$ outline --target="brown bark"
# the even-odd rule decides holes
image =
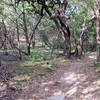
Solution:
[[[14,43],[13,43],[11,38],[7,36],[7,41],[8,39],[10,46],[11,44],[11,47],[16,49],[22,53],[26,55],[27,55],[29,54],[25,52],[19,48],[14,45]]]
[[[34,34],[32,42],[32,47],[34,50],[35,46],[35,31]]]
[[[100,3],[99,5],[100,2],[97,0],[95,0],[96,4],[96,25],[97,37],[97,61],[99,61],[100,63]]]
[[[4,47],[4,54],[7,55],[8,55],[7,49],[8,51],[7,46],[5,42]]]
[[[62,31],[62,35],[64,40],[64,49],[63,54],[69,56],[70,56],[71,51],[70,42],[70,32],[69,28],[66,24],[66,19],[67,18],[63,17],[60,16],[65,15],[66,8],[67,4],[67,0],[65,0],[63,1],[65,2],[60,4],[58,12],[59,14],[58,18],[60,22]]]
[[[18,47],[20,49],[21,49],[20,45],[19,32],[18,21],[16,19],[16,23],[17,35]],[[19,58],[21,61],[22,57],[20,50],[19,51]]]
[[[1,58],[0,60],[0,67],[1,65]]]
[[[3,39],[2,42],[0,46],[1,49],[3,47],[6,40],[6,37],[3,42]]]
[[[70,56],[71,52],[70,39],[70,32],[69,28],[66,24],[66,17],[64,17],[67,5],[67,0],[63,0],[65,1],[62,3],[60,2],[58,11],[58,15],[56,17],[52,17],[52,13],[47,9],[49,8],[44,7],[46,11],[50,17],[54,22],[55,23],[58,30],[62,35],[64,42],[64,48],[63,55]],[[59,20],[60,23],[58,23]],[[69,20],[69,17],[68,18]]]
[[[38,21],[36,25],[34,26],[36,27],[32,26],[34,28],[32,30],[33,32],[30,38],[30,42],[29,40],[30,44],[32,43],[32,48],[35,48],[35,32],[38,27],[39,23],[40,25],[41,19],[44,17],[42,16],[41,16]]]
[[[23,13],[23,17],[24,27],[24,31],[26,39],[27,51],[27,52],[30,56],[30,49],[31,43],[34,48],[35,44],[35,32],[39,24],[40,23],[43,16],[44,15],[41,16],[37,23],[35,27],[34,26],[32,32],[33,30],[33,32],[30,38],[29,40],[29,38],[27,29],[26,18],[24,6],[24,1],[22,1]]]
[[[1,60],[1,56],[0,58],[0,67],[2,63]]]
[[[7,31],[6,26],[4,20],[2,20],[4,27],[4,32],[5,30],[4,35],[4,37],[5,39],[3,47],[4,47],[5,55],[8,55],[7,48]]]
[[[16,18],[16,23],[17,35],[17,39],[19,51],[19,59],[21,60],[22,59],[22,55],[20,51],[21,47],[20,49],[20,41],[19,34],[20,36],[19,29],[18,20]],[[15,13],[17,13],[17,11],[16,6],[17,8],[16,4],[16,0],[15,1],[15,6],[14,10],[15,8]]]
[[[27,27],[26,18],[24,5],[24,0],[22,0],[22,4],[23,12],[23,19],[24,27],[24,31],[26,40],[27,52],[29,56],[30,54],[30,45],[31,45],[29,41],[29,39]]]
[[[83,28],[81,33],[80,34],[80,38],[76,45],[75,56],[81,56],[83,51],[83,47],[84,39],[85,35],[87,34],[89,30],[93,25],[96,19],[96,17],[94,15],[88,22],[86,25],[86,19],[84,22]]]
[[[42,0],[35,0],[37,1],[31,0],[27,1],[30,2],[34,2],[32,3],[36,2],[41,5],[42,5],[41,14],[42,12],[42,14],[39,15],[42,15],[43,14],[44,9],[48,14],[52,20],[53,20],[56,25],[59,32],[61,33],[64,40],[64,50],[63,54],[66,55],[70,56],[71,49],[70,46],[71,48],[70,43],[70,32],[69,28],[66,24],[66,19],[69,19],[68,15],[67,17],[65,13],[68,2],[67,0],[63,0],[63,4],[62,1],[58,0],[57,1],[58,6],[59,4],[59,9],[57,10],[58,12],[57,16],[53,17],[51,11],[50,13],[49,8],[52,8],[54,5],[52,7],[48,7],[45,3],[45,0],[41,1]]]

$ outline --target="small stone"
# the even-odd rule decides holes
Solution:
[[[47,87],[46,86],[45,91],[48,91],[50,89]]]
[[[40,83],[40,87],[43,87],[47,85],[49,83]]]

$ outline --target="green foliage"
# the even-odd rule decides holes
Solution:
[[[15,69],[17,70],[21,70],[23,68],[20,66],[16,66]]]
[[[100,73],[100,70],[97,72]]]
[[[41,64],[33,65],[33,62],[29,61],[28,62],[21,65],[21,67],[28,68],[33,69],[31,70],[39,69],[41,66]]]
[[[2,78],[1,80],[0,78],[0,82],[3,82]]]
[[[27,82],[29,80],[25,78],[26,79],[20,80],[18,81],[20,82]]]
[[[17,85],[17,87],[21,87],[21,83],[19,82],[15,85]]]
[[[47,54],[49,53],[45,50],[34,49],[33,48],[32,53],[29,57],[29,61],[36,62],[48,60],[56,58],[56,56],[54,55]]]
[[[45,69],[47,72],[51,72],[55,70],[53,70],[53,65],[51,64],[45,64]]]
[[[28,74],[30,73],[26,70],[19,72],[19,75],[23,75]]]
[[[54,48],[54,49],[58,49],[62,50],[64,47],[64,43],[61,37],[61,39],[58,38],[55,43]]]
[[[51,67],[47,67],[44,69],[48,72],[50,72],[54,71]]]
[[[33,65],[32,70],[38,69],[42,66],[39,64],[34,66]]]
[[[46,76],[46,74],[44,73],[38,73],[39,76]]]
[[[100,67],[100,62],[97,62],[96,59],[93,63],[93,67]]]

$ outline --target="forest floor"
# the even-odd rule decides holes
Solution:
[[[6,79],[1,80],[0,83],[0,100],[100,100],[100,73],[98,73],[100,69],[100,67],[93,67],[93,62],[95,59],[96,54],[94,53],[90,53],[80,59],[74,59],[72,60],[59,58],[54,61],[57,67],[54,68],[53,71],[49,72],[46,72],[43,67],[35,69],[35,70],[31,67],[25,67],[19,68],[21,62],[20,61],[10,62],[9,64],[9,61],[4,61],[0,71],[2,71],[2,77],[0,78],[4,78]],[[41,65],[44,63],[50,64],[49,63],[48,61],[44,61],[46,62],[42,62]],[[7,67],[4,66],[8,65],[7,66]],[[4,73],[6,73],[6,75],[5,75]],[[38,73],[38,75],[35,74]],[[3,77],[3,73],[4,75],[4,77]],[[36,64],[37,65],[38,61]],[[13,67],[16,66],[18,67]]]

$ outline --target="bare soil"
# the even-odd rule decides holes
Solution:
[[[100,68],[92,67],[92,64],[95,59],[95,53],[90,53],[80,59],[69,60],[60,58],[55,61],[56,65],[60,67],[59,68],[55,68],[55,71],[47,73],[44,70],[43,68],[33,71],[31,71],[31,74],[33,74],[37,72],[45,72],[47,76],[38,76],[30,79],[26,82],[24,82],[20,84],[16,81],[14,79],[16,76],[19,80],[19,77],[26,77],[28,76],[22,75],[18,75],[14,68],[15,64],[6,62],[6,64],[4,63],[3,67],[2,66],[0,70],[1,80],[3,77],[3,81],[0,82],[0,100],[50,100],[49,97],[59,95],[62,93],[65,95],[63,100],[100,100],[100,73],[98,73],[98,71]],[[4,70],[8,71],[9,72],[5,72],[6,71]],[[5,73],[7,74],[5,75],[4,73]],[[19,61],[18,64],[20,63]],[[6,65],[7,67],[5,67]],[[5,69],[9,69],[7,70]],[[5,77],[5,80],[4,78]]]

